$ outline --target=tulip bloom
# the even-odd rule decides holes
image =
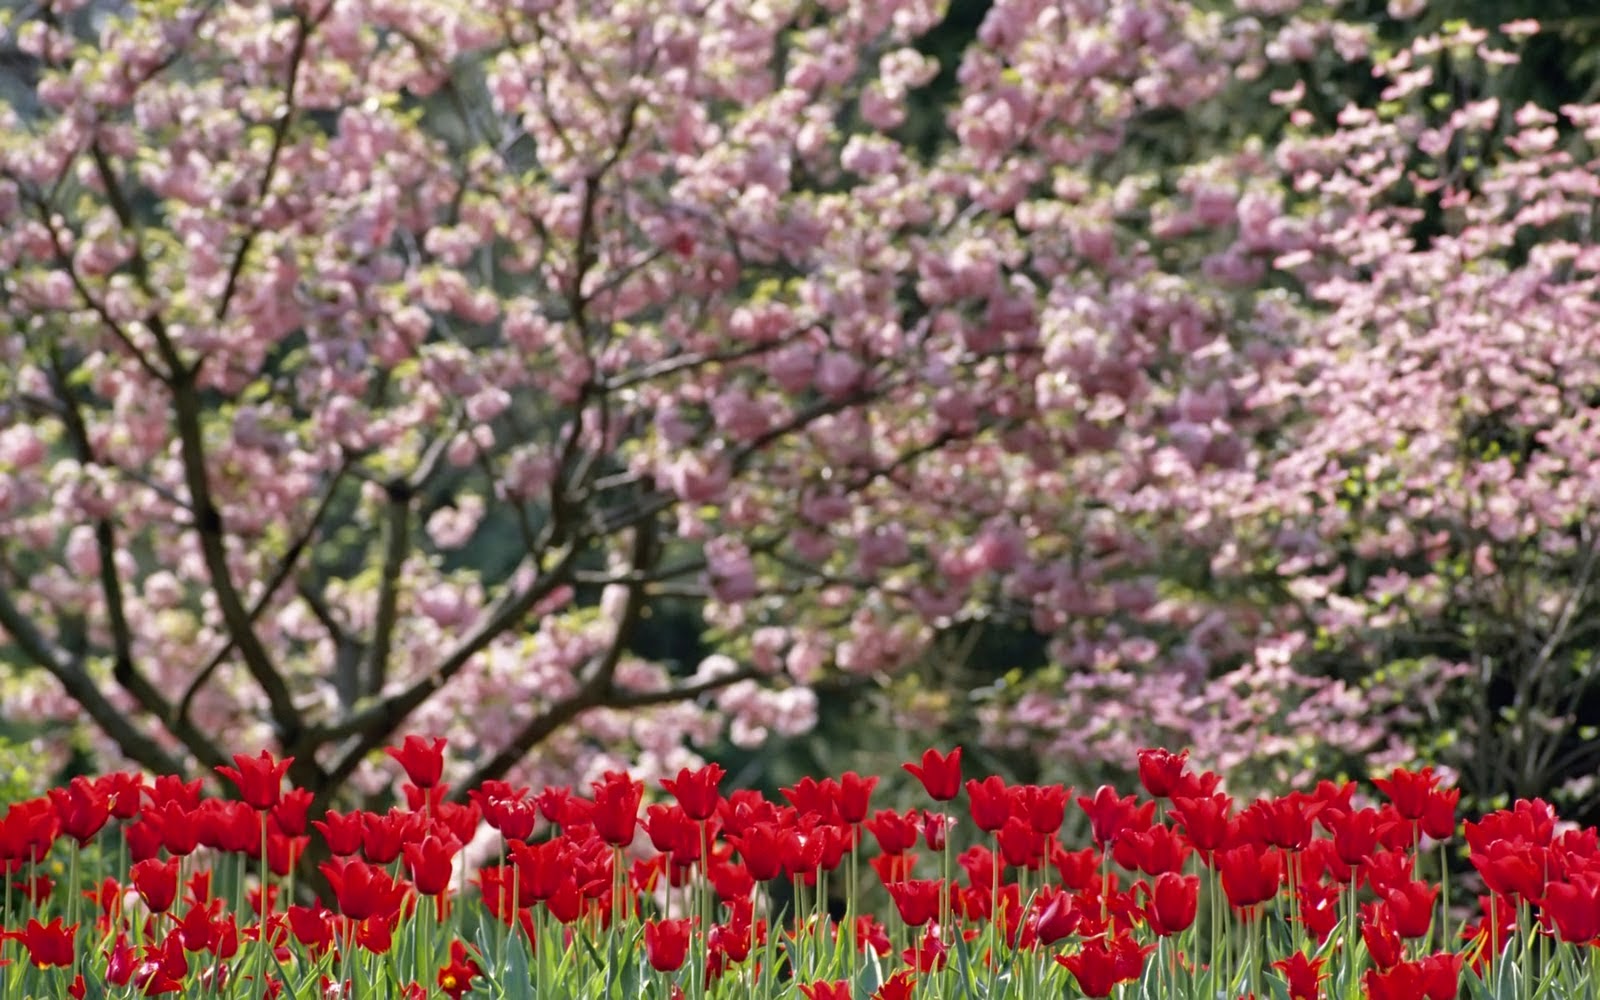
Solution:
[[[1002,829],[1010,817],[1011,799],[1003,779],[997,776],[991,776],[981,781],[970,779],[966,782],[969,804],[969,810],[975,824],[983,832],[994,833]]]
[[[930,796],[937,801],[952,801],[959,796],[961,788],[961,747],[957,746],[947,755],[942,755],[930,748],[923,753],[920,764],[906,763],[902,765],[903,769],[917,778]]]
[[[1296,951],[1287,958],[1273,963],[1273,967],[1282,973],[1287,984],[1291,1000],[1320,1000],[1320,983],[1326,976],[1321,969],[1325,960],[1322,956],[1311,960],[1302,952]]]
[[[701,822],[713,815],[720,800],[718,786],[726,772],[720,765],[713,763],[697,770],[681,769],[676,777],[660,779],[662,787],[673,796],[688,817],[695,822]]]
[[[67,788],[51,788],[46,792],[58,818],[61,832],[73,838],[81,846],[86,845],[109,820],[111,813],[111,798],[88,778],[80,776],[72,779]]]
[[[171,907],[177,897],[180,858],[173,858],[168,861],[149,859],[134,864],[130,871],[130,880],[141,898],[153,913],[164,913]]]
[[[1112,947],[1098,939],[1086,943],[1076,952],[1069,956],[1056,955],[1054,959],[1072,973],[1082,993],[1089,998],[1108,998],[1118,984],[1138,979],[1141,974],[1144,956],[1151,950],[1148,946],[1141,948],[1128,938],[1120,938]]]
[[[945,890],[941,880],[911,880],[885,885],[903,921],[910,927],[920,927],[937,918],[940,912],[941,893]]]
[[[463,845],[452,836],[446,833],[443,837],[431,834],[420,841],[404,844],[403,855],[406,867],[418,892],[426,896],[437,896],[448,888],[453,872],[453,858]]]
[[[383,917],[396,912],[405,896],[405,886],[397,882],[380,867],[363,861],[344,860],[324,863],[319,866],[333,889],[340,912],[350,919],[358,921],[373,917]]]
[[[260,812],[268,811],[278,804],[282,794],[281,783],[294,759],[288,756],[280,761],[274,759],[270,752],[263,750],[257,758],[237,753],[233,757],[236,767],[218,766],[216,770],[235,784],[243,800],[253,808]]]
[[[644,939],[647,959],[652,968],[659,972],[672,972],[682,967],[687,957],[691,934],[691,921],[682,918],[659,921],[647,921],[644,926]]]
[[[34,918],[30,918],[24,930],[8,934],[12,939],[21,941],[34,965],[41,968],[71,966],[74,960],[74,941],[80,925],[63,926],[63,919],[57,916],[46,926]]]
[[[643,785],[623,772],[606,772],[599,781],[593,782],[594,810],[591,818],[597,832],[605,842],[613,846],[626,847],[633,842],[637,827],[639,807],[643,796]]]
[[[918,815],[912,810],[903,815],[891,810],[880,810],[864,823],[867,830],[871,832],[885,855],[899,855],[908,851],[918,843]]]
[[[1137,765],[1140,782],[1149,794],[1155,799],[1169,799],[1181,788],[1183,775],[1189,756],[1189,751],[1185,750],[1175,754],[1165,749],[1142,749],[1137,752]]]
[[[800,985],[799,990],[809,1000],[852,1000],[853,994],[850,982],[843,980],[829,982],[818,982]]]
[[[1273,899],[1277,894],[1283,878],[1283,855],[1275,849],[1262,849],[1252,845],[1248,845],[1218,853],[1216,857],[1224,891],[1232,907],[1242,910]]]
[[[447,742],[444,738],[435,738],[430,742],[422,737],[408,734],[400,747],[387,747],[384,752],[401,765],[411,783],[423,790],[434,788],[442,778],[443,762],[443,752]]]
[[[438,971],[436,981],[442,991],[454,1000],[458,1000],[471,989],[471,980],[482,974],[482,969],[478,962],[469,955],[466,944],[459,940],[454,940],[450,946],[450,963]]]
[[[1181,933],[1193,924],[1197,914],[1200,881],[1198,876],[1168,872],[1157,876],[1146,909],[1151,929],[1159,936],[1165,937]]]
[[[842,822],[853,825],[864,821],[869,813],[871,796],[880,779],[876,776],[864,777],[853,771],[847,771],[841,777],[837,787],[837,811]]]

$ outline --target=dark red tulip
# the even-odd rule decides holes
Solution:
[[[1149,794],[1156,799],[1170,799],[1181,787],[1181,783],[1190,752],[1185,750],[1175,754],[1163,748],[1140,749],[1136,755],[1140,782]]]
[[[385,747],[385,753],[401,765],[411,783],[421,789],[431,789],[441,781],[446,743],[445,738],[435,738],[431,741],[416,735],[407,735],[399,747]]]
[[[657,921],[647,921],[644,926],[644,938],[647,959],[652,968],[659,972],[672,972],[682,967],[687,957],[691,936],[691,922],[685,918]]]
[[[235,767],[219,766],[215,769],[235,784],[243,801],[258,811],[268,811],[279,803],[282,793],[282,781],[294,759],[289,757],[276,761],[269,751],[264,750],[255,758],[240,753],[233,756]]]
[[[904,763],[902,768],[917,778],[930,796],[937,801],[952,801],[959,796],[961,788],[961,760],[962,748],[957,746],[946,756],[933,749],[926,750],[922,756],[920,764]]]
[[[720,799],[718,787],[726,772],[719,764],[711,763],[697,770],[681,769],[676,777],[661,779],[661,786],[672,795],[689,818],[697,822],[705,820],[715,813]]]
[[[593,782],[594,810],[592,818],[596,831],[605,842],[613,846],[627,846],[632,843],[637,829],[639,807],[643,797],[643,785],[623,772],[606,772],[599,781]]]
[[[404,861],[413,883],[420,894],[426,896],[437,896],[448,888],[453,872],[453,859],[462,847],[461,843],[448,833],[443,836],[430,834],[418,842],[411,842],[404,845],[403,852]]]
[[[134,864],[130,870],[130,880],[141,898],[153,913],[164,913],[171,907],[177,897],[180,859],[173,858],[168,861],[149,859]]]

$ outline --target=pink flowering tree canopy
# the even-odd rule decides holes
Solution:
[[[487,0],[216,0],[121,6],[55,0],[48,14],[5,29],[32,74],[0,111],[0,636],[15,676],[4,709],[20,717],[88,720],[101,748],[158,770],[221,763],[232,748],[270,743],[296,758],[291,778],[328,802],[403,730],[447,733],[470,770],[454,777],[556,781],[629,761],[637,773],[677,767],[692,746],[800,733],[814,725],[820,678],[889,676],[917,661],[939,634],[985,618],[1021,621],[1051,639],[1052,664],[983,707],[993,740],[1110,762],[1152,739],[1193,743],[1212,764],[1303,760],[1318,747],[1409,756],[1407,705],[1455,698],[1483,741],[1511,726],[1548,734],[1543,774],[1571,764],[1568,698],[1594,674],[1571,627],[1592,600],[1596,371],[1588,220],[1597,192],[1574,143],[1600,119],[1595,110],[1500,107],[1492,85],[1532,26],[1415,31],[1402,49],[1380,50],[1377,29],[1295,1],[995,2],[956,65],[942,67],[918,46],[947,13],[937,0]],[[666,598],[696,601],[722,652],[678,670],[634,653],[640,622]],[[906,141],[908,114],[943,68],[955,77],[932,153]],[[1272,124],[1251,132],[1232,113],[1248,98]],[[1381,94],[1341,96],[1353,67]],[[1511,722],[1487,691],[1512,686]]]

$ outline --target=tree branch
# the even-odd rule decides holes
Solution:
[[[46,638],[17,606],[4,588],[0,588],[0,623],[25,655],[56,678],[101,730],[113,740],[124,755],[155,773],[181,774],[184,770],[179,761],[162,748],[151,736],[136,728],[128,715],[111,704],[79,662],[68,656]]]
[[[334,474],[305,527],[281,558],[266,586],[248,612],[248,619],[253,625],[265,611],[277,592],[290,577],[303,554],[308,548],[330,507],[338,486],[350,467],[348,460]],[[186,725],[192,702],[198,691],[237,647],[232,634],[194,677],[180,700],[175,717],[177,724]]]
[[[395,629],[398,623],[399,600],[404,562],[411,549],[411,529],[416,497],[440,466],[451,436],[447,431],[436,438],[410,477],[397,477],[384,484],[388,505],[382,529],[383,558],[372,638],[367,647],[368,654],[364,690],[367,695],[380,695],[385,685]]]
[[[398,618],[399,597],[405,559],[410,549],[411,524],[415,494],[405,480],[398,479],[388,485],[386,513],[381,530],[383,557],[372,637],[369,646],[362,687],[367,695],[381,694],[386,681],[387,668]]]
[[[577,558],[578,546],[569,542],[554,566],[519,594],[507,596],[480,627],[468,636],[431,671],[404,689],[330,727],[311,729],[307,735],[307,744],[318,745],[357,735],[356,743],[346,750],[327,773],[328,785],[337,787],[353,772],[363,758],[383,745],[412,712],[450,680],[497,637],[520,623],[537,603],[570,579],[570,572]]]
[[[213,741],[182,717],[175,714],[171,704],[164,695],[137,666],[133,652],[133,635],[127,617],[122,581],[116,564],[117,544],[115,529],[108,519],[101,518],[94,522],[99,565],[99,581],[112,640],[113,675],[119,686],[129,693],[143,710],[156,718],[200,760],[210,765],[224,763],[226,759]],[[97,464],[86,423],[68,381],[68,372],[58,351],[51,349],[50,354],[51,376],[63,408],[62,416],[77,459],[86,466]]]
[[[272,142],[256,194],[257,207],[264,202],[269,193],[297,106],[294,96],[309,37],[317,25],[334,8],[331,2],[326,4],[316,21],[310,21],[303,12],[296,15],[297,33],[289,58],[282,110],[273,125]],[[249,253],[262,229],[258,220],[246,232],[231,262],[224,288],[215,311],[216,322],[221,324],[226,318],[237,291],[239,281]]]
[[[169,374],[165,382],[172,396],[173,417],[178,436],[185,483],[191,503],[204,564],[224,620],[249,672],[267,697],[273,722],[283,744],[295,744],[305,726],[285,682],[256,632],[229,570],[225,544],[226,528],[220,511],[212,499],[201,416],[201,404],[195,381],[196,368],[186,367],[160,313],[153,311],[145,318]],[[101,145],[92,142],[91,152],[112,209],[125,229],[135,234],[136,249],[128,265],[146,295],[151,293],[148,265],[137,237],[131,204]],[[316,764],[307,757],[296,760],[290,778],[305,786],[319,779]]]

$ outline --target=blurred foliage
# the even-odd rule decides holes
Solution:
[[[38,754],[25,742],[0,735],[0,813],[14,803],[42,795],[45,788],[55,783],[54,776],[44,773],[38,766]]]

